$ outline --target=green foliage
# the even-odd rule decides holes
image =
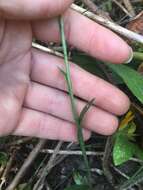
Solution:
[[[80,185],[84,184],[84,180],[82,176],[77,172],[75,172],[73,177],[76,185]]]
[[[130,143],[127,138],[124,134],[125,133],[120,133],[118,134],[117,134],[113,150],[113,159],[114,163],[116,166],[121,164],[129,160],[130,158],[130,156],[131,158],[133,154],[132,151],[132,146],[131,148]]]
[[[121,129],[119,129],[114,138],[115,141],[113,149],[113,159],[114,163],[116,166],[121,164],[127,161],[133,156],[139,157],[138,158],[143,160],[143,151],[138,145],[133,142],[135,134],[134,135],[135,129],[135,124],[132,122],[125,127]]]
[[[107,64],[110,68],[120,76],[131,91],[137,98],[142,104],[143,102],[143,77],[136,71],[127,66],[123,65],[119,65]]]
[[[88,184],[88,180],[87,180],[86,176],[79,175],[81,174],[78,172],[74,172],[73,178],[76,185],[85,185],[86,184],[87,185]]]
[[[65,190],[91,190],[91,188],[87,185],[87,181],[88,182],[86,177],[85,176],[81,176],[78,172],[74,172],[73,178],[75,183],[76,184],[64,189]]]

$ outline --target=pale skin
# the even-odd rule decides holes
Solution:
[[[49,0],[37,0],[39,1],[29,0],[22,1],[16,0],[0,0],[0,14],[1,18],[0,23],[0,136],[12,134],[16,135],[40,137],[40,138],[55,139],[69,141],[76,141],[76,126],[74,125],[69,98],[66,92],[66,84],[63,76],[58,67],[64,68],[63,60],[59,58],[32,48],[31,44],[33,37],[46,43],[53,41],[53,42],[60,42],[58,21],[57,16],[61,14],[64,18],[65,24],[65,32],[68,43],[76,48],[81,50],[98,59],[112,62],[117,64],[125,61],[129,58],[131,50],[129,46],[120,38],[110,31],[70,9],[69,7],[73,0],[59,0],[55,1]],[[112,134],[117,129],[118,125],[117,115],[122,115],[128,110],[130,103],[128,97],[122,92],[115,87],[103,80],[85,71],[73,63],[71,65],[71,74],[74,92],[77,97],[76,102],[79,113],[89,99],[96,98],[95,106],[94,104],[85,117],[84,121],[83,130],[84,138],[88,139],[92,131],[106,135]]]

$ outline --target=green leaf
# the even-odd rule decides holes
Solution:
[[[121,131],[118,131],[116,135],[115,136],[115,141],[113,149],[113,159],[114,163],[116,166],[121,164],[127,161],[133,156],[135,156],[140,159],[143,160],[143,150],[136,144],[132,141],[130,141],[135,139],[132,137],[136,136],[134,135],[135,129],[132,127],[135,127],[134,123],[129,124],[126,128]],[[129,133],[129,132],[131,132],[130,136]]]
[[[127,161],[132,157],[134,153],[132,143],[128,140],[127,136],[121,133],[120,133],[116,135],[115,144],[114,143],[113,154],[113,159],[114,163],[116,166],[121,164]]]
[[[87,185],[73,185],[73,186],[63,189],[65,190],[90,190],[89,186]]]
[[[136,71],[127,66],[123,65],[117,65],[111,64],[107,64],[109,67],[121,77],[128,87],[141,103],[143,103],[143,77]]]

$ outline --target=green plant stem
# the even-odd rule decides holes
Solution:
[[[134,52],[133,55],[134,59],[143,61],[143,53],[139,52]]]
[[[66,69],[66,72],[62,71],[65,76],[67,84],[69,94],[71,105],[73,115],[75,123],[77,127],[77,135],[80,147],[82,151],[83,155],[83,157],[85,164],[87,172],[87,176],[88,182],[91,188],[91,176],[90,169],[86,153],[85,145],[83,136],[82,129],[80,124],[81,124],[79,119],[79,115],[76,108],[74,97],[73,91],[71,78],[70,73],[70,67],[68,59],[67,47],[66,42],[64,31],[64,23],[62,17],[60,17],[60,30],[62,43],[64,56],[64,60]]]

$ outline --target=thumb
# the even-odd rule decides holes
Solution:
[[[17,0],[1,0],[0,3],[0,17],[6,18],[9,19],[25,19],[23,20],[30,19],[38,19],[47,18],[60,15],[61,14],[70,6],[73,1],[73,0],[51,0],[23,0],[25,1]]]

